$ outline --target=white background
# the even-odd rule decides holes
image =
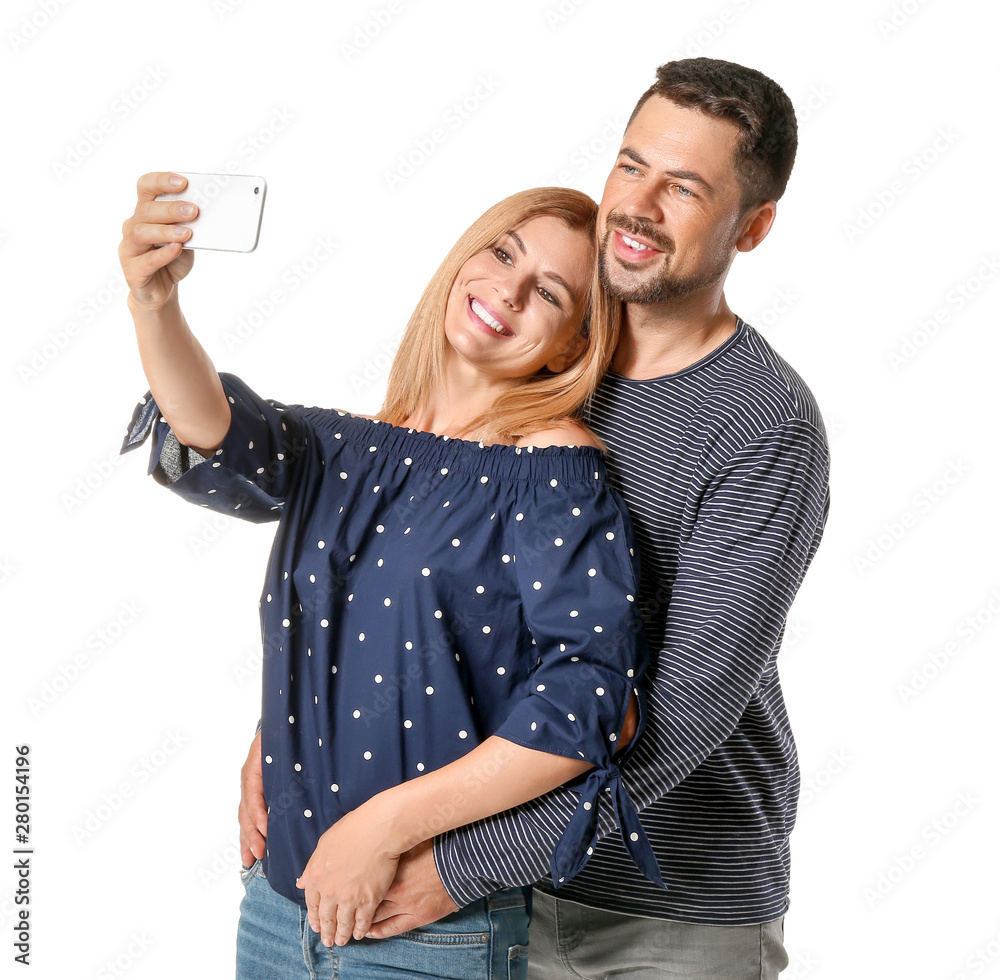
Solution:
[[[1000,977],[995,706],[1000,575],[996,570],[996,238],[996,7],[971,0],[806,4],[789,0],[722,0],[626,5],[600,0],[474,4],[452,0],[351,3],[179,0],[166,4],[42,0],[4,4],[1,89],[7,94],[0,246],[6,326],[3,332],[4,520],[0,546],[3,640],[0,841],[13,850],[14,745],[31,743],[34,976],[231,976],[240,887],[236,816],[239,771],[259,710],[257,599],[273,528],[230,522],[190,508],[145,477],[147,452],[116,456],[132,407],[146,389],[118,276],[116,249],[140,173],[160,168],[264,174],[269,186],[260,247],[249,256],[201,252],[182,290],[185,313],[216,363],[272,398],[372,412],[379,406],[390,352],[423,286],[458,234],[488,205],[518,188],[561,182],[599,196],[627,115],[662,61],[701,53],[754,66],[782,83],[800,112],[800,153],[773,232],[755,253],[738,256],[726,290],[731,307],[757,326],[810,383],[827,420],[834,460],[832,513],[822,548],[793,609],[780,668],[802,762],[804,792],[793,844],[792,908],[786,922],[791,977]],[[3,975],[12,956],[14,871],[0,873]],[[444,136],[421,156],[435,128]]]

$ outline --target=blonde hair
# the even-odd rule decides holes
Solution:
[[[432,390],[443,378],[447,342],[444,323],[448,297],[459,270],[468,259],[497,242],[504,234],[534,217],[553,216],[587,235],[596,249],[597,204],[586,194],[569,188],[544,187],[515,193],[490,208],[459,238],[429,282],[408,323],[391,368],[385,401],[377,417],[390,424],[401,425],[425,404]],[[607,370],[618,339],[622,306],[603,291],[595,261],[588,301],[580,329],[587,343],[563,372],[554,373],[545,368],[530,377],[515,380],[511,388],[496,398],[489,410],[468,423],[470,438],[491,442],[512,443],[523,436],[569,421],[581,424],[578,414]]]

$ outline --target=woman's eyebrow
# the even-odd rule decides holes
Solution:
[[[568,295],[572,304],[576,304],[577,297],[574,291],[562,276],[555,272],[547,270],[543,270],[543,275],[556,283],[562,287]],[[506,233],[517,245],[524,255],[528,253],[523,241],[515,231],[511,230]]]

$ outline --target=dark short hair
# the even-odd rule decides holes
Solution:
[[[734,121],[739,130],[735,153],[734,168],[742,189],[740,208],[744,211],[770,200],[778,200],[784,192],[794,161],[797,145],[797,125],[791,101],[779,85],[760,72],[731,62],[701,57],[670,62],[658,67],[655,82],[640,98],[628,121],[629,126],[646,101],[655,94],[683,107],[696,109],[714,117]]]

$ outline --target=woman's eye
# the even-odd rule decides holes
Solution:
[[[560,305],[558,300],[556,297],[543,287],[539,287],[539,294],[547,301],[558,307]]]
[[[510,256],[504,249],[498,246],[494,246],[493,251],[495,255],[501,262],[510,263]]]

